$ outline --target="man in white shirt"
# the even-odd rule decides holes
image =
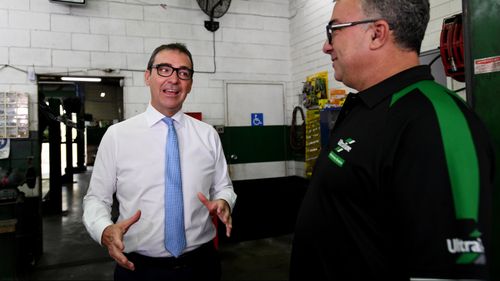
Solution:
[[[220,140],[214,128],[181,112],[182,105],[192,87],[193,65],[192,56],[183,44],[176,43],[157,47],[152,54],[145,72],[145,83],[150,87],[151,97],[150,104],[145,112],[110,127],[101,141],[88,191],[84,199],[83,223],[94,240],[107,248],[110,256],[116,261],[115,280],[220,280],[220,261],[213,243],[216,231],[210,216],[215,215],[226,225],[226,235],[230,236],[232,225],[231,211],[236,200]],[[185,247],[178,257],[167,250],[164,242],[165,230],[165,157],[166,136],[171,132],[163,121],[166,116],[172,118],[177,136],[179,150],[184,217]],[[111,208],[114,192],[119,203],[119,217],[115,225],[111,219]]]

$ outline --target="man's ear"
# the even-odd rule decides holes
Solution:
[[[371,30],[372,30],[370,47],[373,49],[377,49],[380,48],[388,42],[391,34],[390,28],[388,23],[384,20],[378,20],[372,24]]]
[[[150,86],[149,80],[151,73],[151,71],[150,70],[146,70],[144,74],[144,80],[146,85],[149,86]]]

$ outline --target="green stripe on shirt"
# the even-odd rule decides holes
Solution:
[[[427,97],[433,106],[436,113],[442,137],[442,139],[452,190],[456,216],[457,219],[473,219],[476,223],[478,219],[479,201],[479,186],[480,186],[478,161],[472,135],[465,117],[447,89],[438,84],[433,81],[426,80],[414,84],[393,95],[391,106],[406,94],[417,88]]]

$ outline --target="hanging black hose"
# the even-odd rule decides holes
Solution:
[[[434,58],[433,59],[428,65],[430,66],[435,62],[441,57],[441,54],[438,55]]]
[[[305,146],[305,118],[303,110],[300,106],[296,106],[293,111],[292,116],[292,122],[290,130],[290,145],[293,151],[300,151],[304,150]],[[297,125],[297,112],[299,112],[301,116],[302,120],[302,124],[301,125]]]

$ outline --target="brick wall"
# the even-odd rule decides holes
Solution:
[[[144,110],[149,100],[149,91],[144,85],[142,72],[153,49],[163,43],[184,42],[193,54],[196,71],[213,71],[213,34],[204,28],[204,21],[209,18],[200,9],[195,0],[168,0],[166,10],[158,5],[143,5],[148,1],[118,0],[87,0],[87,6],[74,6],[52,3],[47,0],[0,0],[0,66],[7,64],[25,71],[34,67],[36,74],[72,71],[74,75],[125,76],[124,99],[124,116],[128,118]],[[227,14],[218,19],[221,27],[215,34],[217,74],[195,74],[193,89],[184,107],[185,111],[202,111],[205,121],[212,124],[225,124],[224,81],[290,82],[289,33],[289,0],[233,0]],[[0,72],[0,91],[18,91],[30,93],[31,130],[37,130],[36,84],[28,81],[26,73],[9,67],[4,67]],[[108,75],[99,69],[122,69]],[[164,3],[161,1],[149,1],[151,3]]]
[[[194,80],[193,89],[184,106],[184,111],[202,111],[204,120],[213,125],[225,123],[225,106],[224,83],[233,81],[286,83],[286,124],[290,124],[293,107],[301,104],[301,90],[305,77],[318,71],[329,70],[329,87],[344,87],[341,83],[334,81],[330,61],[321,51],[325,38],[325,24],[329,21],[333,4],[332,0],[232,0],[228,13],[218,20],[221,28],[214,34],[206,30],[203,25],[207,17],[200,9],[195,0],[168,0],[166,10],[158,6],[145,5],[133,0],[87,0],[87,6],[71,6],[52,3],[47,0],[0,0],[0,77],[0,91],[18,91],[30,93],[30,130],[37,130],[37,88],[35,83],[28,81],[26,73],[3,65],[8,64],[24,71],[34,67],[36,73],[47,73],[77,71],[72,73],[102,76],[110,75],[124,77],[124,114],[126,119],[143,111],[149,100],[149,92],[143,81],[143,72],[151,51],[160,44],[171,42],[184,42],[193,53],[196,70],[209,72],[213,70],[213,48],[212,39],[215,34],[217,74],[196,73]],[[422,47],[423,51],[435,49],[439,44],[439,35],[443,18],[461,12],[461,0],[431,0],[431,20]],[[290,174],[300,174],[301,163],[289,163]],[[123,69],[107,74],[99,69]],[[157,4],[163,1],[148,1]]]
[[[316,1],[300,0],[290,0],[290,7],[291,15],[290,26],[291,38],[290,42],[292,65],[292,79],[291,86],[296,97],[290,100],[290,103],[298,103],[298,96],[301,91],[302,84],[307,76],[316,72],[321,71],[328,70],[330,79],[329,82],[330,87],[345,87],[340,83],[333,80],[333,72],[330,61],[325,54],[321,51],[323,44],[326,39],[325,30],[325,26],[328,22],[331,16],[331,12],[334,4],[329,0]],[[431,18],[422,45],[422,52],[439,48],[439,38],[443,19],[450,16],[462,12],[461,0],[430,0],[431,12],[430,10]],[[290,105],[289,110],[294,109]]]

